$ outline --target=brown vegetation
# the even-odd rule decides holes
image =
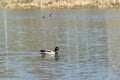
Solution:
[[[26,8],[24,9],[28,8],[26,9],[31,8],[78,8],[89,7],[93,7],[104,8],[119,7],[120,5],[120,0],[0,0],[0,8]]]

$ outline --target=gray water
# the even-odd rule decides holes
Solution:
[[[34,80],[86,80],[120,80],[120,62],[119,58],[120,54],[120,46],[119,42],[120,38],[120,11],[119,9],[42,9],[40,10],[36,9],[31,10],[0,10],[0,78],[3,80],[21,80],[21,78],[25,79]],[[59,46],[61,49],[59,53],[59,58],[50,57],[42,58],[38,51],[41,49],[54,49],[55,46]],[[49,13],[53,13],[54,17],[49,17]],[[45,16],[45,18],[42,17]]]

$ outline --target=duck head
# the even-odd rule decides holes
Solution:
[[[59,47],[55,47],[55,51],[54,49],[55,52],[59,51]]]

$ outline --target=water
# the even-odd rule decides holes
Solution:
[[[118,9],[45,9],[37,10],[39,9],[34,9],[32,10],[0,10],[0,78],[4,78],[6,80],[12,80],[10,79],[21,80],[21,78],[23,78],[31,80],[35,79],[36,80],[64,80],[62,79],[69,80],[119,80],[120,78],[120,69],[119,52],[120,44],[119,46],[120,34],[119,29],[120,23],[119,24],[120,18],[120,10]],[[39,53],[40,48],[41,49],[54,49],[55,46],[59,46],[61,48],[59,58],[42,58]],[[50,12],[54,14],[53,17],[49,17]],[[45,16],[44,20],[43,16]]]

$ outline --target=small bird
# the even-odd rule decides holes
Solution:
[[[53,17],[53,13],[52,12],[49,16],[49,17]]]
[[[49,50],[43,49],[45,50],[40,50],[40,54],[43,56],[41,57],[45,57],[46,55],[57,56],[58,55],[59,47],[55,47],[55,50]]]
[[[45,17],[46,16],[41,17],[44,19]]]

